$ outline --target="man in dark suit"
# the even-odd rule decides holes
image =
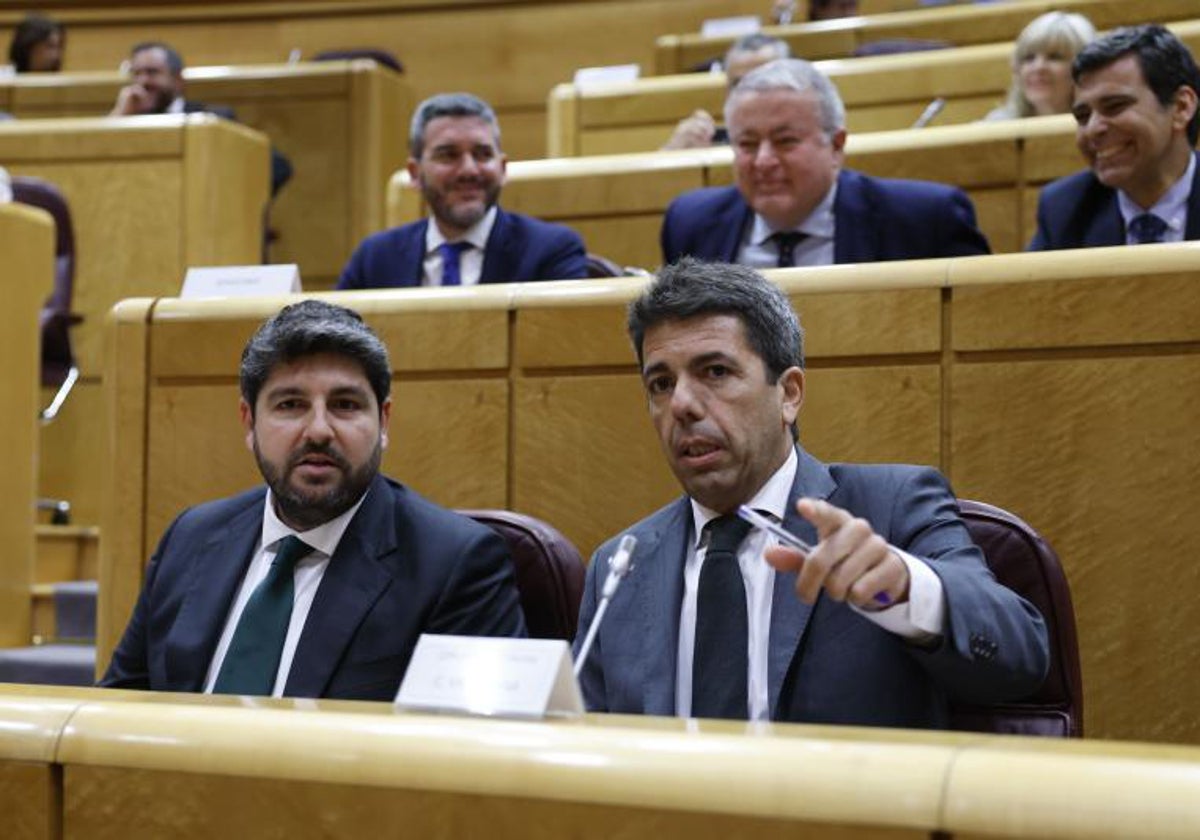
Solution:
[[[486,102],[466,93],[436,95],[418,105],[410,125],[410,157],[406,167],[414,185],[420,189],[432,217],[375,234],[361,242],[342,271],[337,288],[350,289],[448,285],[583,278],[587,276],[586,252],[580,236],[569,228],[502,210],[497,203],[505,179],[506,159],[500,147],[500,131],[494,111]]]
[[[130,52],[129,69],[132,81],[120,90],[110,116],[126,116],[175,113],[209,113],[236,122],[236,116],[232,108],[184,99],[185,82],[183,77],[184,63],[180,54],[170,46],[161,42],[152,41],[136,44]],[[292,175],[292,166],[287,157],[271,146],[271,184],[272,196],[276,195]]]
[[[668,207],[660,236],[665,264],[686,256],[744,264],[762,268],[956,256],[988,253],[988,243],[976,224],[974,209],[968,197],[958,188],[924,182],[874,178],[842,168],[846,136],[844,107],[834,84],[808,61],[784,58],[759,67],[745,76],[727,97],[724,115],[734,153],[733,169],[736,186],[699,189],[680,196]]]
[[[1090,169],[1046,184],[1039,197],[1036,232],[1028,250],[1046,250],[1200,239],[1200,170],[1194,149],[1200,133],[1200,72],[1188,48],[1167,29],[1156,24],[1117,29],[1084,47],[1075,58],[1072,71],[1076,86],[1073,109],[1077,122],[1076,143]]]
[[[752,268],[685,260],[661,270],[655,283],[629,307],[629,331],[640,363],[650,411],[664,454],[687,495],[627,529],[638,538],[631,572],[613,599],[579,680],[589,709],[608,712],[936,728],[948,724],[948,697],[992,703],[1036,690],[1048,667],[1047,629],[1035,608],[996,582],[958,516],[955,499],[940,473],[915,466],[822,464],[796,444],[794,433],[805,386],[801,329],[787,298]],[[808,554],[776,545],[764,531],[749,532],[735,513],[740,504],[756,509],[815,547]],[[593,620],[615,541],[599,548],[589,566],[577,640]]]
[[[240,411],[248,446],[254,454],[267,486],[188,509],[169,527],[149,565],[144,588],[100,686],[158,690],[388,700],[395,694],[421,632],[520,637],[526,632],[509,556],[501,538],[485,527],[430,502],[378,473],[390,412],[390,369],[384,345],[353,311],[313,300],[288,306],[262,326],[248,344],[242,356]]]

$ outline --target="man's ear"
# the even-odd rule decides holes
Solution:
[[[1174,104],[1173,123],[1176,129],[1185,133],[1190,122],[1196,112],[1198,105],[1198,93],[1192,88],[1183,84],[1175,93]]]
[[[240,418],[245,434],[245,442],[248,449],[253,452],[254,444],[254,423],[253,410],[243,397],[239,402],[239,412]]]
[[[410,157],[406,164],[406,170],[410,177],[412,184],[417,187],[421,186],[420,164],[418,160]]]
[[[805,375],[803,369],[793,366],[784,371],[779,378],[778,383],[782,391],[782,418],[787,425],[794,424],[803,404],[805,388]]]
[[[847,137],[847,131],[843,128],[837,130],[832,136],[830,141],[834,151],[838,155],[840,160],[844,155],[844,149]]]
[[[389,431],[390,413],[392,405],[392,401],[390,396],[383,401],[380,407],[380,440],[382,449],[386,449],[389,443]]]

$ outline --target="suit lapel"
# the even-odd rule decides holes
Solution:
[[[629,640],[629,644],[646,646],[646,670],[643,675],[643,713],[670,716],[675,714],[675,702],[680,611],[683,597],[683,568],[691,535],[691,513],[688,498],[683,497],[667,511],[657,523],[657,531],[638,536],[646,545],[639,544],[635,554],[648,558],[643,564],[639,593],[641,617],[641,640]]]
[[[261,532],[263,495],[254,496],[254,502],[230,519],[225,527],[215,532],[200,548],[191,565],[189,581],[186,594],[166,639],[164,662],[168,691],[200,691],[226,619]]]
[[[317,697],[322,695],[362,620],[394,579],[384,560],[385,556],[396,553],[395,529],[389,489],[385,481],[378,475],[372,484],[367,497],[344,534],[322,578],[300,636],[284,692],[288,696]]]
[[[773,591],[768,654],[768,684],[770,717],[775,718],[783,683],[799,648],[813,608],[800,600],[795,593],[796,573],[776,573]],[[798,465],[783,524],[785,529],[796,534],[810,544],[818,542],[814,527],[795,512],[795,500],[802,496],[825,499],[837,488],[826,466],[797,446]]]
[[[507,213],[497,207],[496,219],[487,241],[481,270],[480,283],[492,283],[509,281],[514,273],[512,254],[515,247],[513,224]]]
[[[709,235],[719,243],[718,257],[729,262],[735,262],[747,227],[751,222],[753,213],[735,187],[729,187],[733,198],[729,205],[727,212],[720,214],[713,220],[714,224],[709,228]]]
[[[1124,245],[1126,241],[1126,234],[1123,220],[1120,212],[1116,190],[1101,187],[1102,193],[1100,211],[1095,213],[1083,234],[1082,239],[1085,245],[1098,247]]]
[[[844,169],[839,172],[837,192],[834,203],[834,264],[843,264],[878,260],[878,241],[877,234],[880,228],[875,219],[875,209],[870,202],[861,179],[856,173]]]
[[[429,218],[424,218],[408,229],[405,236],[399,237],[397,243],[398,250],[394,265],[400,270],[400,276],[392,278],[392,282],[399,287],[423,286],[425,247]]]
[[[1187,217],[1184,240],[1200,240],[1200,153],[1194,153],[1194,157],[1198,160],[1190,190],[1188,201]]]

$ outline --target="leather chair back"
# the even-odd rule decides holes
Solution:
[[[69,206],[64,195],[54,184],[39,178],[15,175],[12,179],[13,197],[15,201],[46,210],[54,219],[56,231],[55,254],[55,273],[52,291],[43,308],[41,315],[42,349],[42,385],[56,388],[64,379],[73,363],[73,357],[68,328],[79,320],[71,311],[75,265],[75,241]]]
[[[517,584],[530,637],[574,640],[584,583],[585,565],[580,553],[559,531],[534,517],[503,510],[461,510],[459,512],[491,528],[502,536],[507,543],[514,563]]]
[[[1083,692],[1074,613],[1069,587],[1058,557],[1048,544],[1022,519],[997,507],[976,501],[959,500],[962,516],[974,541],[983,552],[990,568],[999,582],[1029,600],[1043,615],[1049,632],[1050,664],[1048,675],[1039,691],[1020,702],[981,706],[951,705],[952,728],[958,730],[1063,737],[1081,737],[1083,733]]]

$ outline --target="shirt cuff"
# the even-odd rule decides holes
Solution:
[[[945,611],[943,587],[940,578],[925,562],[895,547],[889,547],[907,567],[910,578],[908,599],[904,602],[882,610],[864,610],[851,605],[854,610],[882,628],[916,643],[932,643],[943,635]]]

